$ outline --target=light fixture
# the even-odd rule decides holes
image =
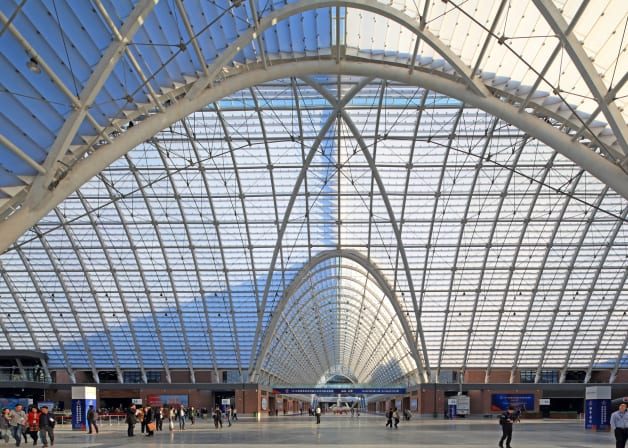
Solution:
[[[36,74],[40,74],[41,72],[41,68],[36,58],[32,57],[27,62],[26,64],[29,70],[34,73]]]

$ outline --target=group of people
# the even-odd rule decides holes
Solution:
[[[41,441],[43,447],[48,447],[48,442],[54,446],[54,433],[55,419],[49,412],[48,407],[44,405],[39,408],[35,406],[31,406],[27,413],[23,408],[23,404],[17,404],[13,410],[4,407],[0,420],[0,436],[7,444],[12,436],[15,441],[16,446],[20,446],[23,438],[26,443],[29,435],[32,439],[33,445],[37,445],[38,439]]]
[[[127,435],[133,438],[136,424],[140,422],[141,433],[147,436],[153,436],[155,431],[163,431],[163,420],[168,420],[169,431],[174,431],[177,424],[179,431],[185,430],[186,421],[189,420],[190,424],[194,424],[197,411],[192,407],[186,409],[184,406],[165,408],[160,407],[155,409],[150,406],[138,407],[133,403],[127,410],[125,421],[127,425]],[[217,405],[215,409],[212,413],[212,417],[216,428],[223,426],[223,418],[227,420],[228,426],[231,426],[233,420],[237,420],[237,409],[228,407],[224,412]]]
[[[54,445],[54,436],[55,418],[49,411],[48,406],[30,406],[28,412],[24,410],[22,404],[17,404],[14,409],[4,408],[0,417],[0,439],[8,443],[11,437],[15,440],[15,446],[20,447],[23,438],[26,443],[29,435],[35,447],[40,439],[43,448]],[[128,428],[128,437],[134,436],[135,425],[139,422],[141,426],[141,432],[149,436],[153,436],[156,430],[162,431],[163,419],[168,418],[170,430],[174,430],[174,422],[178,421],[180,430],[184,430],[187,417],[193,425],[195,412],[194,408],[186,409],[182,406],[178,408],[162,408],[154,409],[148,406],[138,408],[133,404],[127,410],[126,421]],[[628,441],[628,420],[627,403],[621,403],[617,411],[612,413],[610,423],[616,442],[616,448],[625,448]],[[498,443],[499,448],[511,448],[513,425],[519,420],[512,406],[500,416],[499,422],[502,429],[502,435]],[[217,405],[211,414],[216,428],[222,428],[224,418],[230,427],[237,418],[237,412],[235,408],[227,407],[224,411]],[[98,435],[97,414],[91,404],[87,413],[87,425],[89,435],[94,432]],[[386,427],[397,428],[400,420],[399,412],[395,406],[386,411]],[[313,412],[316,418],[320,424],[321,409],[318,405]]]
[[[149,437],[154,436],[155,431],[160,431],[163,429],[164,409],[160,408],[156,410],[149,406],[141,407],[137,408],[135,404],[132,404],[128,409],[126,415],[125,422],[127,425],[127,434],[129,437],[133,437],[136,423],[140,423],[141,433]],[[173,416],[169,416],[170,420],[171,429],[172,431],[173,420]]]
[[[400,418],[399,413],[397,407],[392,407],[386,411],[386,417],[387,421],[386,423],[386,427],[394,428],[397,429],[400,421]]]
[[[212,412],[212,417],[214,422],[215,428],[223,428],[223,420],[226,420],[229,427],[232,426],[232,421],[237,421],[237,410],[228,406],[223,411],[218,404]]]

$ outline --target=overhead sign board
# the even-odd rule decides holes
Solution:
[[[272,393],[279,394],[315,394],[319,395],[326,394],[390,394],[394,395],[399,394],[406,394],[406,388],[329,388],[313,388],[274,388]]]

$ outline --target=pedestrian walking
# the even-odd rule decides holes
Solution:
[[[513,407],[509,407],[508,410],[501,415],[499,423],[502,429],[502,436],[498,444],[499,448],[504,448],[503,442],[506,441],[506,448],[511,448],[511,444],[513,425],[515,420],[514,411]]]
[[[41,407],[41,411],[39,415],[39,431],[40,439],[42,443],[44,448],[48,447],[48,440],[50,440],[50,445],[54,447],[54,429],[56,422],[54,417],[49,412],[48,406],[44,405]]]
[[[144,418],[146,433],[146,437],[153,436],[156,429],[156,424],[154,420],[154,412],[151,406],[146,406],[144,410]]]
[[[4,408],[0,417],[0,438],[4,440],[6,444],[9,443],[11,430],[9,414],[10,414],[10,408]]]
[[[394,407],[392,413],[392,418],[394,421],[394,428],[397,429],[400,420],[400,416],[396,407]]]
[[[39,411],[36,406],[32,406],[27,416],[27,424],[26,422],[27,433],[32,437],[33,445],[37,445],[38,436],[39,430]],[[26,435],[25,437],[25,443],[26,441]]]
[[[94,430],[97,435],[99,433],[99,429],[97,423],[97,415],[93,405],[89,405],[89,408],[87,413],[87,417],[88,433],[92,434]]]
[[[225,410],[224,415],[227,421],[228,426],[230,427],[232,426],[231,419],[231,408],[228,406]]]
[[[168,411],[169,426],[169,430],[172,431],[174,431],[174,423],[176,416],[176,411],[172,406]]]
[[[162,407],[159,407],[159,408],[155,410],[155,418],[156,430],[161,432],[163,428],[163,424],[164,412]]]
[[[611,429],[614,434],[615,439],[616,443],[616,448],[625,448],[628,440],[628,414],[627,410],[628,406],[626,403],[621,403],[618,410],[612,413],[610,419]]]
[[[386,427],[390,427],[392,430],[393,424],[392,420],[393,416],[393,413],[392,408],[390,409],[388,409],[385,414],[386,418]]]
[[[213,417],[215,428],[222,428],[223,425],[222,412],[219,406],[217,405],[214,410],[213,415]]]
[[[11,433],[16,442],[16,446],[20,446],[22,437],[26,422],[27,417],[26,413],[23,409],[22,404],[17,404],[13,410],[9,414],[9,421]]]
[[[186,430],[185,429],[185,414],[186,414],[185,410],[183,406],[181,406],[178,410],[179,427],[180,431]]]

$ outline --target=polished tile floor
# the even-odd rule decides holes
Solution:
[[[185,431],[171,431],[156,432],[154,437],[148,438],[141,434],[138,424],[135,437],[129,438],[126,434],[126,425],[102,423],[99,435],[88,435],[81,431],[73,431],[65,425],[57,425],[55,448],[72,447],[88,448],[143,447],[206,447],[230,445],[238,447],[272,448],[283,447],[363,447],[367,446],[429,448],[446,446],[454,448],[473,447],[496,447],[501,431],[497,421],[477,418],[455,420],[433,419],[429,417],[401,422],[398,429],[385,429],[385,419],[381,416],[363,415],[359,417],[341,416],[323,416],[321,424],[317,425],[313,417],[295,416],[265,417],[258,421],[251,417],[242,417],[230,427],[225,426],[217,431],[208,420],[197,420],[194,425],[187,424]],[[612,433],[584,430],[582,420],[550,420],[544,421],[526,420],[515,426],[512,444],[513,448],[606,448],[614,446]],[[22,448],[29,448],[33,446],[22,443]]]

